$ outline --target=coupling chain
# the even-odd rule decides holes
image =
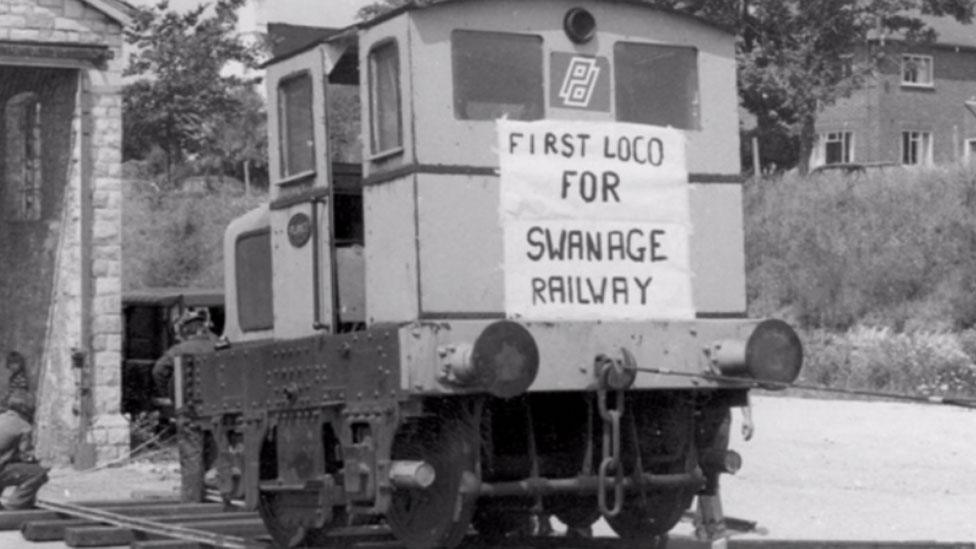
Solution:
[[[622,511],[624,500],[624,473],[621,461],[621,437],[620,422],[624,409],[624,391],[620,389],[614,391],[615,395],[613,409],[608,404],[608,390],[602,386],[597,390],[598,411],[603,421],[602,440],[602,457],[598,471],[598,506],[601,514],[609,518],[617,515]],[[612,489],[612,504],[608,503],[608,489]]]

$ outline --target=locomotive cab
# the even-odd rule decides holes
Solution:
[[[357,48],[354,35],[339,35],[326,43],[314,42],[274,58],[267,66],[270,153],[269,161],[271,203],[233,222],[225,234],[226,282],[229,292],[228,308],[230,320],[224,335],[232,342],[303,337],[320,333],[337,333],[361,328],[365,320],[364,243],[359,133]],[[335,30],[317,29],[317,36],[331,36]]]
[[[473,528],[485,538],[521,535],[553,514],[574,530],[586,529],[602,515],[623,539],[665,537],[697,495],[708,534],[721,531],[718,476],[736,470],[739,457],[728,449],[729,408],[744,405],[751,386],[779,387],[797,377],[802,360],[800,340],[785,322],[747,319],[733,35],[696,18],[635,2],[544,0],[447,0],[424,7],[412,4],[347,30],[297,28],[305,39],[277,53],[267,66],[271,202],[231,223],[225,236],[228,348],[187,366],[185,394],[196,426],[213,435],[222,454],[241,454],[230,441],[243,440],[242,478],[225,491],[259,508],[272,535],[283,546],[320,542],[330,530],[379,518],[410,548],[454,547]]]

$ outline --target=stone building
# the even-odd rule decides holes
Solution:
[[[122,30],[134,13],[122,0],[0,0],[0,231],[0,351],[18,350],[26,356],[38,397],[37,446],[41,458],[84,465],[111,458],[128,448],[128,425],[120,414],[120,338],[121,112]],[[8,381],[0,375],[0,390]]]
[[[827,108],[817,118],[818,139],[810,166],[847,163],[873,164],[877,163],[909,166],[943,164],[966,160],[976,160],[976,25],[960,23],[953,19],[922,16],[923,20],[938,34],[934,43],[909,43],[896,36],[873,36],[867,46],[852,54],[852,62],[871,54],[881,59],[876,73],[863,89]]]

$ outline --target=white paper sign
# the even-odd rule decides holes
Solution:
[[[629,319],[694,319],[689,253],[690,211],[684,135],[677,130],[636,124],[566,121],[523,122],[502,120],[498,122],[501,178],[501,222],[504,230],[506,313],[510,317],[540,320]]]

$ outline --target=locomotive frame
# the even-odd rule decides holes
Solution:
[[[213,440],[222,493],[259,510],[279,546],[324,543],[330,527],[382,521],[410,548],[453,547],[474,527],[486,539],[523,533],[553,514],[574,530],[583,531],[602,515],[622,538],[663,540],[697,494],[707,536],[722,532],[717,477],[738,467],[738,456],[728,450],[729,408],[746,404],[751,380],[718,379],[715,374],[792,382],[803,360],[797,334],[783,322],[746,319],[733,40],[727,31],[699,20],[635,2],[602,0],[482,1],[449,0],[425,7],[411,5],[350,29],[323,30],[317,40],[271,59],[268,68],[271,203],[232,222],[225,237],[228,348],[184,362],[179,377],[185,427]],[[529,318],[511,313],[506,297],[505,234],[499,221],[498,117],[514,119],[616,124],[677,127],[686,142],[688,172],[679,186],[689,218],[687,286],[690,317],[605,318],[590,312],[571,318]],[[559,102],[564,66],[578,58],[594,69],[595,109]],[[346,124],[338,114],[359,97],[361,124]],[[639,373],[640,366],[653,366],[659,373]],[[673,78],[654,78],[665,69]]]

